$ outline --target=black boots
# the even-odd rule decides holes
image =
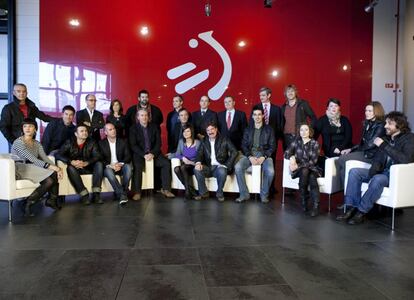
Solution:
[[[103,204],[103,201],[100,196],[100,192],[94,192],[92,197],[92,201],[97,204]]]
[[[346,213],[338,216],[336,218],[337,221],[347,221],[353,217],[356,213],[358,211],[357,208],[352,207],[347,210]]]
[[[310,192],[310,195],[313,202],[313,206],[311,210],[310,215],[311,217],[315,217],[319,215],[319,208],[320,198],[319,187],[315,188],[312,188]]]
[[[45,202],[45,206],[49,207],[55,210],[58,209],[59,209],[58,203],[57,202],[57,198],[59,198],[55,195],[50,195],[50,196]]]
[[[34,214],[32,211],[32,209],[33,205],[39,201],[42,195],[36,190],[34,191],[33,191],[31,195],[29,195],[26,199],[26,201],[23,207],[23,210],[24,216],[34,216]]]
[[[307,189],[301,188],[300,187],[299,191],[301,203],[302,208],[305,213],[308,211],[308,199],[309,197]]]
[[[365,219],[365,213],[362,212],[358,210],[357,212],[348,222],[349,225],[355,225],[363,223]]]

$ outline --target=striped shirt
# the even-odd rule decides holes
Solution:
[[[54,165],[54,162],[49,159],[44,150],[41,144],[36,140],[34,140],[33,148],[24,143],[23,137],[19,137],[19,138],[15,140],[12,146],[12,153],[25,160],[37,166],[42,168],[46,168],[50,165]]]

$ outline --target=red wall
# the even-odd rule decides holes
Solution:
[[[223,69],[223,65],[219,56],[210,46],[199,40],[199,46],[194,49],[190,48],[188,42],[200,33],[213,30],[213,37],[228,51],[232,64],[232,76],[226,94],[235,95],[238,108],[248,112],[253,104],[258,102],[258,89],[262,86],[269,86],[273,91],[273,103],[283,104],[283,87],[290,83],[296,84],[302,98],[308,99],[318,116],[323,115],[328,97],[340,98],[343,114],[348,115],[355,126],[356,142],[359,135],[360,122],[363,116],[363,106],[370,100],[372,61],[372,14],[366,14],[363,9],[367,1],[361,0],[296,0],[276,0],[271,9],[264,9],[262,0],[211,0],[212,14],[209,18],[204,15],[204,1],[185,0],[175,1],[167,0],[149,1],[129,0],[119,1],[67,0],[63,1],[41,0],[40,5],[40,63],[70,67],[66,75],[58,74],[55,68],[43,69],[40,75],[41,96],[49,92],[49,102],[41,102],[42,109],[58,111],[64,104],[71,103],[79,109],[81,95],[92,88],[78,88],[82,81],[95,80],[78,74],[77,68],[108,75],[104,86],[93,86],[92,91],[100,90],[104,92],[98,99],[121,98],[126,108],[135,103],[137,91],[144,88],[149,90],[151,102],[162,108],[165,116],[170,111],[174,87],[179,80],[169,80],[166,75],[169,69],[189,61],[193,62],[198,66],[188,76],[205,69],[210,71],[209,79],[184,94],[185,106],[191,110],[197,109],[199,98],[220,79]],[[212,103],[211,108],[218,111],[223,109],[222,98]],[[139,34],[139,28],[144,25],[148,26],[150,33],[145,37]],[[80,26],[76,28],[70,26],[68,22],[73,18],[79,19]],[[241,39],[247,43],[244,48],[237,47]],[[278,71],[278,77],[272,77],[271,73],[274,69]],[[344,64],[348,65],[348,71],[341,69]],[[47,83],[49,78],[54,78],[54,83]],[[47,107],[51,100],[57,102]]]

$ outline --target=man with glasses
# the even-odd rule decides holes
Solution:
[[[88,129],[89,137],[96,141],[100,141],[100,129],[104,128],[105,122],[102,113],[96,110],[96,99],[95,95],[91,94],[87,94],[85,98],[86,104],[86,108],[77,112],[76,115],[76,120],[77,126],[81,125],[85,125]]]

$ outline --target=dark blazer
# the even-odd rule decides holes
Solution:
[[[96,141],[100,141],[100,129],[104,128],[105,122],[102,113],[96,110],[93,111],[92,121],[86,108],[82,110],[81,110],[76,113],[76,121],[77,125],[82,125],[80,124],[87,125],[83,122],[88,122],[92,125],[86,127],[88,127],[89,137],[90,137]]]
[[[176,125],[171,135],[168,145],[168,153],[175,153],[177,149],[178,144],[180,140],[182,137],[183,127],[180,122],[179,124]],[[187,122],[186,125],[191,125],[191,123]]]
[[[316,115],[314,113],[312,109],[307,101],[302,99],[296,99],[297,103],[295,119],[296,129],[298,129],[299,125],[306,123],[314,127],[317,121]],[[286,122],[284,115],[287,104],[288,105],[286,101],[282,106],[281,108],[282,120],[282,127],[281,125],[282,133]]]
[[[196,136],[199,134],[206,135],[206,128],[207,124],[213,122],[217,124],[218,122],[217,117],[217,113],[209,109],[208,108],[202,117],[201,114],[201,110],[200,110],[193,112],[191,116],[193,121],[192,122],[194,127],[195,135]]]
[[[133,158],[135,162],[135,159],[142,161],[144,160],[144,155],[148,153],[145,152],[145,143],[143,130],[141,125],[139,123],[130,127],[129,138],[130,147],[133,153]],[[148,129],[148,135],[150,142],[150,148],[149,153],[153,154],[155,158],[161,154],[161,140],[160,133],[157,127],[154,123],[148,123],[147,127]]]
[[[86,140],[85,144],[82,149],[77,145],[76,138],[66,141],[55,155],[56,160],[59,160],[69,165],[72,160],[78,160],[87,161],[91,165],[100,160],[101,156],[98,145],[93,139],[89,138]]]
[[[175,109],[174,110],[168,113],[166,122],[167,134],[168,153],[173,153],[177,147],[179,138],[182,132],[180,127],[178,131],[178,139],[177,138],[177,132],[176,128],[179,127],[181,123],[178,118],[178,114]],[[176,117],[174,124],[174,126],[170,125],[173,123],[171,119]],[[191,123],[191,113],[189,116],[188,123]]]
[[[138,106],[137,105],[133,105],[127,110],[126,115],[126,136],[129,136],[129,131],[133,125],[137,123],[136,119],[136,115],[138,110]],[[150,104],[151,119],[151,123],[157,124],[156,125],[158,129],[160,133],[161,132],[161,128],[160,127],[163,121],[163,116],[161,110],[156,106],[152,104]]]
[[[263,125],[260,135],[260,149],[265,157],[272,157],[276,149],[276,145],[275,136],[272,128],[268,125]],[[253,146],[254,132],[255,127],[250,125],[244,132],[241,146],[243,154],[248,157],[253,155],[251,151]]]
[[[227,110],[218,113],[218,127],[221,135],[229,138],[237,150],[241,150],[241,145],[243,133],[247,126],[247,122],[246,115],[243,111],[235,110],[233,121],[229,130],[227,127]]]
[[[329,122],[328,116],[324,115],[317,122],[315,128],[315,132],[314,139],[317,140],[320,134],[322,137],[322,146],[325,156],[332,157],[338,156],[341,154],[336,154],[333,152],[336,147],[341,151],[352,147],[352,127],[350,121],[344,116],[340,116],[341,127],[337,130],[340,132],[332,132],[333,129]],[[343,136],[338,145],[334,145],[332,141],[332,137],[337,134]]]
[[[13,95],[13,101],[3,107],[1,114],[0,129],[4,136],[10,144],[13,144],[14,140],[22,135],[22,123],[25,117],[19,108],[19,100]],[[46,122],[54,121],[54,118],[44,113],[38,109],[34,102],[33,102],[27,98],[25,102],[28,107],[28,118],[34,120],[38,118]]]
[[[75,127],[72,123],[68,126],[65,125],[62,119],[55,119],[48,124],[43,134],[42,141],[42,145],[46,154],[49,154],[51,151],[59,149],[66,141],[71,139],[74,137]]]
[[[215,152],[217,161],[221,164],[226,165],[228,173],[232,173],[234,166],[234,162],[238,154],[238,153],[234,146],[229,139],[218,134],[215,141]],[[201,141],[200,147],[197,152],[196,162],[200,162],[204,165],[211,167],[211,147],[210,142],[208,136]]]
[[[124,139],[120,138],[117,138],[115,144],[116,151],[116,155],[118,160],[118,162],[129,163],[131,162],[131,156],[128,143]],[[110,164],[111,162],[111,151],[108,139],[106,138],[100,141],[99,142],[99,148],[101,153],[102,159],[101,159],[105,166]]]

